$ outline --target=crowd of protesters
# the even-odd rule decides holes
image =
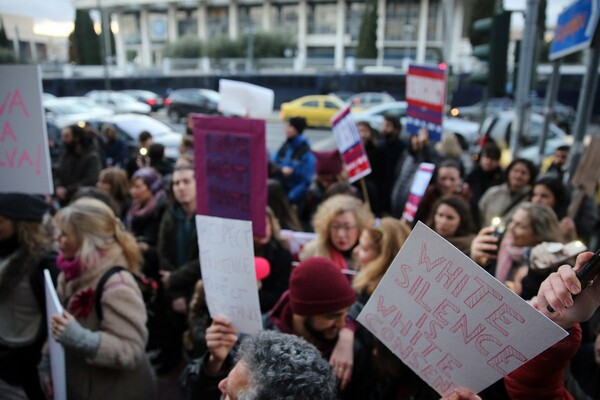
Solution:
[[[473,167],[467,171],[456,146],[432,144],[424,131],[405,141],[399,119],[387,116],[380,134],[363,121],[357,125],[373,170],[362,185],[349,183],[338,151],[313,152],[303,134],[307,121],[297,116],[286,124],[284,144],[269,160],[268,201],[265,236],[254,238],[255,268],[264,329],[268,331],[245,339],[225,317],[210,318],[202,282],[196,226],[196,186],[192,136],[183,137],[180,158],[173,164],[164,158],[164,147],[153,143],[151,134],[141,131],[137,152],[128,155],[114,128],[106,125],[99,134],[91,127],[69,126],[62,131],[63,151],[54,174],[55,195],[47,198],[17,193],[0,193],[0,398],[41,399],[53,397],[46,325],[48,321],[52,337],[65,348],[68,398],[153,399],[160,396],[156,378],[180,370],[180,398],[207,400],[223,398],[234,399],[439,399],[439,395],[355,320],[377,286],[418,220],[423,222],[501,282],[570,332],[568,337],[478,395],[485,399],[600,399],[600,325],[597,310],[600,303],[600,278],[578,298],[581,286],[569,264],[579,270],[592,254],[575,252],[566,260],[554,254],[577,239],[596,247],[598,205],[593,197],[582,195],[564,183],[565,148],[558,148],[554,163],[543,173],[530,161],[516,157],[504,171],[500,161],[501,150],[493,143],[484,144]],[[412,222],[402,216],[414,175],[421,162],[433,162],[437,167]],[[65,311],[46,321],[43,270],[50,270]],[[314,238],[295,255],[280,230],[314,232]],[[473,400],[481,398],[461,387],[447,399]],[[547,312],[548,304],[558,311]]]

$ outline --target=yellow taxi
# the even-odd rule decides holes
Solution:
[[[292,117],[303,117],[307,120],[307,125],[311,127],[331,127],[330,118],[338,112],[346,104],[336,96],[330,95],[307,95],[289,102],[282,103],[280,109],[280,116],[282,120],[287,120]]]

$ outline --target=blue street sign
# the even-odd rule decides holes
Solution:
[[[600,13],[600,0],[577,0],[559,15],[553,39],[551,45],[549,58],[552,60],[571,54],[588,47],[594,35]]]

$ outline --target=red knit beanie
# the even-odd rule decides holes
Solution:
[[[312,316],[341,310],[352,305],[355,300],[355,293],[347,279],[335,264],[331,260],[321,257],[312,257],[301,262],[299,266],[294,268],[290,278],[289,293],[290,305],[293,313],[305,316]]]
[[[339,152],[336,148],[335,150],[325,151],[312,151],[315,155],[316,159],[316,175],[339,175],[342,171],[342,163]]]

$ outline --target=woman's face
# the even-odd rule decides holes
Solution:
[[[460,190],[461,181],[460,176],[460,172],[456,168],[448,167],[441,167],[438,172],[437,179],[437,186],[440,191],[442,195],[446,195],[454,193]]]
[[[152,197],[152,193],[150,190],[141,178],[137,178],[133,180],[130,190],[130,193],[134,201],[144,204],[147,201]]]
[[[528,185],[531,179],[531,175],[528,168],[522,163],[518,163],[513,166],[508,175],[508,184],[511,190],[519,190],[523,188]]]
[[[55,238],[58,248],[63,257],[68,259],[73,258],[76,256],[80,246],[79,240],[75,237],[59,229]]]
[[[265,231],[265,235],[261,237],[255,236],[254,237],[254,242],[259,245],[263,245],[267,244],[270,240],[272,236],[272,228],[270,219],[268,215],[266,217]]]
[[[343,213],[336,215],[331,222],[329,226],[329,237],[332,245],[339,251],[347,251],[353,248],[357,242],[359,235],[359,231],[355,215],[351,212],[343,212]]]
[[[11,238],[16,232],[16,225],[13,220],[7,218],[1,215],[0,216],[0,240],[5,240]]]
[[[365,142],[370,139],[371,135],[371,132],[369,128],[363,124],[358,124],[357,127],[359,134],[359,135],[363,142]]]
[[[554,207],[556,200],[554,195],[550,189],[544,185],[540,184],[534,186],[531,201],[533,203],[547,206],[551,208]]]
[[[540,238],[534,234],[529,214],[524,209],[520,208],[511,216],[511,221],[508,228],[512,234],[513,240],[513,245],[518,246],[532,246],[539,243]]]
[[[447,204],[440,204],[437,208],[434,215],[434,230],[441,236],[445,238],[451,237],[455,235],[459,227],[461,220],[459,213],[452,207]]]
[[[353,250],[355,255],[359,261],[360,268],[364,266],[379,256],[378,252],[372,238],[370,234],[366,229],[361,234],[357,245]]]
[[[104,192],[104,193],[111,194],[111,185],[107,182],[101,177],[100,178],[96,184],[96,188]]]

